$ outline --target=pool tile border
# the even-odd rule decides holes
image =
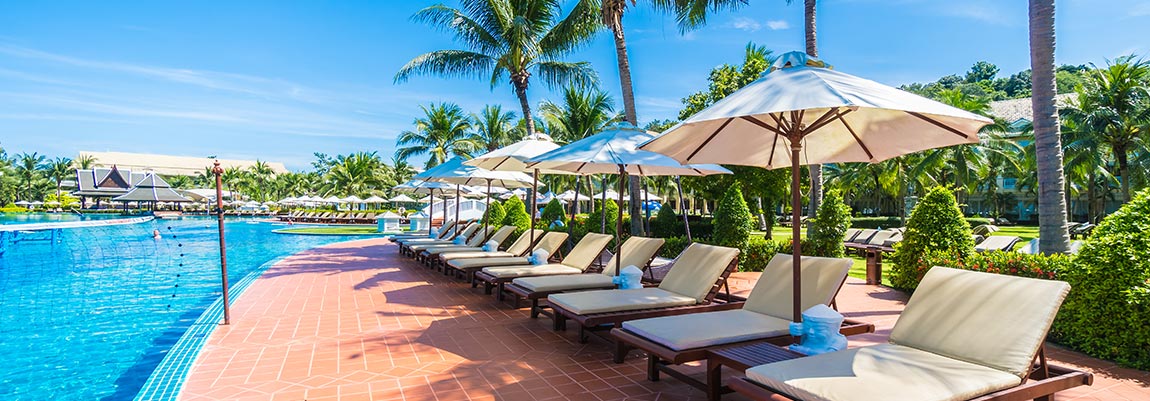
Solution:
[[[223,318],[223,306],[222,297],[218,297],[205,310],[166,354],[137,394],[134,399],[138,401],[144,400],[155,401],[176,400],[186,378],[199,355],[201,349]],[[230,287],[230,304],[234,304],[247,288],[269,268],[292,255],[285,255],[265,263]]]

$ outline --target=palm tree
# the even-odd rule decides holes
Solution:
[[[186,189],[192,187],[192,178],[188,176],[182,175],[177,175],[175,176],[170,176],[165,178],[166,182],[173,188],[178,189]]]
[[[75,168],[82,170],[86,170],[94,168],[97,161],[95,157],[91,155],[82,155],[74,160]]]
[[[269,185],[275,177],[275,173],[268,164],[268,163],[257,159],[255,163],[249,167],[248,173],[255,184],[253,189],[258,196],[261,202],[266,202],[268,199]]]
[[[817,40],[816,11],[816,0],[804,0],[804,22],[805,52],[812,57],[818,57]],[[808,218],[814,218],[817,211],[822,202],[823,194],[823,169],[821,164],[816,164],[808,166],[811,185],[811,192],[809,197]],[[813,225],[808,227],[808,230],[813,229]],[[788,4],[793,0],[787,0]]]
[[[633,6],[637,0],[602,0],[600,15],[602,23],[612,32],[615,45],[624,109],[624,120],[638,127],[638,123],[623,19],[629,1]],[[650,0],[651,5],[658,10],[673,13],[681,32],[705,26],[707,14],[725,9],[734,9],[748,2],[744,0]],[[629,210],[631,218],[631,233],[636,236],[642,233],[643,226],[640,218],[638,202],[631,202]],[[632,199],[638,199],[640,192],[640,185],[638,177],[632,177],[629,183],[629,192]]]
[[[422,9],[414,15],[413,19],[453,33],[455,39],[463,43],[470,50],[438,50],[415,57],[396,73],[395,82],[404,82],[413,75],[424,75],[489,77],[492,88],[508,78],[518,98],[527,124],[527,134],[532,136],[535,132],[527,90],[533,73],[549,86],[556,86],[567,83],[590,84],[597,80],[594,71],[588,62],[566,62],[561,59],[581,46],[587,45],[599,27],[595,19],[595,0],[579,0],[566,16],[561,16],[560,0],[462,0],[459,10],[440,4]]]
[[[1131,55],[1119,58],[1104,68],[1093,68],[1088,74],[1086,83],[1078,92],[1079,108],[1070,112],[1078,121],[1097,135],[1110,147],[1118,169],[1124,202],[1129,202],[1131,198],[1130,190],[1131,176],[1129,158],[1146,132],[1146,125],[1150,117],[1150,90],[1146,83],[1150,78],[1150,64],[1142,60],[1135,61]]]
[[[475,124],[477,138],[481,143],[481,147],[486,149],[489,152],[514,143],[518,138],[514,123],[516,118],[515,113],[508,111],[505,113],[500,105],[486,105],[479,115],[473,115],[472,118]]]
[[[61,183],[70,177],[74,177],[75,173],[75,169],[73,166],[73,160],[64,156],[48,162],[46,169],[47,175],[56,183],[56,197],[59,198],[61,194]]]
[[[416,155],[429,155],[425,167],[433,167],[448,160],[452,155],[461,156],[467,156],[480,146],[475,136],[470,132],[473,126],[471,120],[462,110],[459,106],[451,103],[440,104],[421,107],[426,116],[414,120],[415,130],[405,131],[400,134],[397,140],[396,158],[403,160]]]
[[[18,184],[18,196],[26,200],[35,198],[37,183],[41,176],[41,171],[43,168],[47,157],[34,152],[32,154],[24,153],[16,157],[16,164],[15,171]]]
[[[345,196],[352,195],[364,195],[381,186],[385,178],[380,167],[383,163],[375,152],[356,152],[344,158],[325,175],[326,184],[323,189],[325,193]]]
[[[563,92],[563,104],[557,104],[546,100],[540,107],[542,115],[550,128],[553,139],[561,143],[570,143],[588,137],[600,131],[609,124],[617,120],[614,110],[614,102],[610,95],[596,88],[581,88],[573,86],[567,86]]]
[[[1029,0],[1029,21],[1033,120],[1039,192],[1038,200],[1039,222],[1039,250],[1047,254],[1068,252],[1069,246],[1069,235],[1067,227],[1062,146],[1059,131],[1059,121],[1055,101],[1056,95],[1054,53],[1055,36],[1054,29],[1054,0]]]

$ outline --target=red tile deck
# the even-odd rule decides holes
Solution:
[[[273,266],[236,301],[232,310],[232,325],[218,327],[201,352],[179,396],[184,400],[529,400],[560,399],[593,400],[704,400],[704,393],[666,376],[659,382],[646,382],[644,358],[634,351],[623,365],[611,363],[609,346],[599,340],[580,345],[575,330],[552,332],[549,319],[530,320],[526,308],[517,310],[461,282],[454,281],[398,255],[394,246],[381,238],[335,244],[294,255]],[[1060,393],[1062,400],[1150,400],[1150,373],[1126,369],[1053,346],[1050,358],[1056,363],[1095,371],[1095,385]],[[868,286],[852,278],[839,295],[838,304],[846,315],[876,323],[876,334],[852,337],[851,347],[885,341],[907,296],[884,287]],[[758,276],[753,273],[736,273],[730,282],[739,291],[748,291]],[[734,394],[724,399],[741,399]]]

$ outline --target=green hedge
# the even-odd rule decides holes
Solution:
[[[568,219],[561,204],[558,199],[553,199],[547,203],[543,209],[540,216],[540,222],[544,222],[548,228],[554,221],[559,221],[566,225]]]
[[[1059,279],[1062,273],[1066,270],[1073,260],[1071,256],[1063,255],[1026,254],[999,251],[970,253],[964,256],[959,256],[953,252],[939,251],[927,251],[917,259],[917,269],[928,270],[934,266],[941,266],[967,270],[1024,277],[1044,279]]]
[[[763,271],[771,259],[778,253],[790,253],[789,240],[787,243],[768,240],[761,237],[751,237],[741,254],[739,270],[744,271],[760,272]]]
[[[855,217],[851,219],[851,228],[870,229],[883,229],[899,227],[903,225],[901,218],[896,216],[882,216],[878,217]],[[965,217],[964,219],[973,227],[985,224],[993,224],[989,218],[973,217]]]
[[[670,206],[663,206],[651,221],[651,229],[653,237],[666,238],[681,236],[685,236],[684,222]]]
[[[1052,335],[1056,340],[1094,356],[1116,361],[1120,364],[1140,369],[1150,369],[1150,302],[1150,190],[1143,190],[1128,203],[1100,223],[1070,266],[1059,276],[1073,287],[1052,329]]]
[[[659,256],[667,258],[675,258],[690,244],[685,237],[681,236],[675,237],[665,237],[665,242],[659,253]]]
[[[518,198],[513,196],[503,204],[506,214],[501,225],[509,225],[517,227],[512,237],[517,238],[530,227],[531,219],[527,213],[523,201]]]
[[[891,283],[895,288],[912,291],[916,288],[929,267],[920,266],[919,259],[928,251],[944,252],[962,258],[972,253],[974,246],[970,226],[964,219],[954,196],[950,190],[943,187],[935,187],[917,204],[907,222],[907,229],[903,236],[903,240],[895,245],[895,252],[892,258]]]

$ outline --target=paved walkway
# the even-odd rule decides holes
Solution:
[[[185,400],[468,400],[595,399],[676,400],[703,399],[703,393],[668,377],[659,382],[646,382],[644,359],[636,351],[621,365],[611,363],[609,347],[597,341],[579,345],[575,331],[552,332],[549,320],[529,320],[526,309],[516,310],[462,283],[453,281],[397,255],[395,247],[382,238],[329,245],[292,256],[272,267],[235,303],[232,312],[233,325],[218,327],[196,362],[180,396]],[[1061,393],[1059,399],[1094,400],[1150,400],[1150,373],[1121,368],[1074,353],[1055,349],[1051,356],[1056,363],[1088,368],[1096,373],[1094,386]],[[906,298],[901,293],[851,280],[839,296],[839,305],[847,315],[874,322],[879,329],[874,335],[852,337],[852,346],[884,341]],[[731,280],[734,286],[745,291],[755,282],[755,273],[739,273]]]

